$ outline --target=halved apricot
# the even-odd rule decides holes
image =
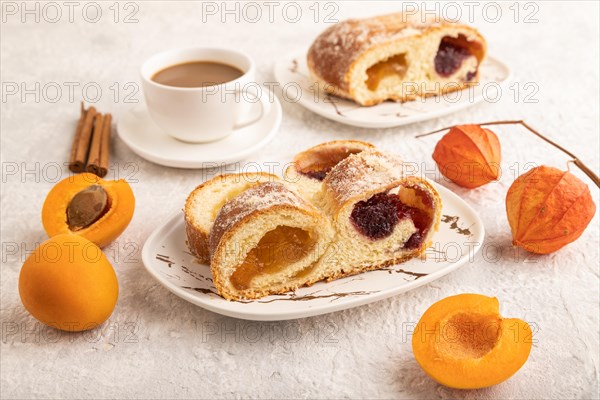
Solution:
[[[427,374],[440,384],[453,388],[472,389],[487,387],[503,382],[519,370],[527,360],[532,346],[532,332],[528,323],[519,319],[506,319],[499,316],[499,304],[496,298],[475,294],[462,294],[449,297],[435,303],[425,312],[418,323],[413,335],[412,344],[414,354],[417,361]]]
[[[135,201],[131,188],[125,180],[112,181],[104,180],[93,174],[84,173],[65,178],[54,186],[48,194],[42,209],[42,220],[44,228],[49,237],[60,234],[71,233],[79,235],[102,247],[106,246],[119,236],[127,227],[133,216]]]

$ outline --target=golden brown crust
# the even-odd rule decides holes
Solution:
[[[199,185],[188,195],[184,208],[184,217],[188,248],[193,255],[197,257],[200,262],[209,263],[209,256],[207,243],[208,239],[208,234],[200,227],[196,225],[193,217],[191,201],[197,191],[201,190],[213,181],[213,179],[218,179],[216,177]]]
[[[199,262],[208,264],[210,261],[208,245],[208,235],[204,233],[204,231],[197,228],[187,217],[187,212],[184,218],[185,222],[185,226],[187,241],[187,246],[191,253],[197,258]]]

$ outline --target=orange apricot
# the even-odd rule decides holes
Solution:
[[[125,230],[132,218],[135,206],[135,199],[130,186],[125,180],[111,181],[102,179],[92,173],[84,173],[65,178],[54,186],[48,194],[42,209],[42,220],[45,231],[51,237],[59,234],[72,233],[82,236],[101,247],[106,246],[114,240]]]
[[[104,322],[113,312],[118,296],[118,284],[114,269],[98,246],[81,236],[69,234],[55,235],[43,243],[26,259],[19,276],[19,292],[23,305],[34,317],[44,324],[67,331],[81,331],[95,328]]]
[[[475,294],[461,294],[443,299],[432,305],[423,315],[418,323],[413,335],[412,342],[413,352],[418,363],[429,376],[442,385],[460,389],[471,389],[482,388],[498,384],[509,378],[521,368],[528,358],[532,344],[532,332],[528,323],[519,319],[502,318],[499,314],[499,304],[496,298]]]

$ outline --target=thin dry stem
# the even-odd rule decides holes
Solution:
[[[504,121],[495,121],[477,124],[480,126],[503,125],[514,125],[516,124],[521,125],[544,141],[548,143],[573,158],[570,162],[572,162],[580,169],[600,188],[600,178],[575,155],[574,154],[557,143],[546,137],[534,129],[522,120],[508,120]],[[431,132],[415,136],[415,138],[424,137],[448,130],[455,126],[444,128]]]

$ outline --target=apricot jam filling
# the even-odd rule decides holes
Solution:
[[[401,79],[403,78],[408,68],[408,64],[406,60],[406,57],[403,53],[392,56],[385,60],[379,62],[367,69],[367,76],[366,84],[369,90],[374,91],[377,89],[381,81],[386,77],[394,75]]]
[[[285,226],[278,226],[278,227],[266,233],[261,239],[256,246],[249,251],[244,260],[236,269],[230,278],[231,283],[236,289],[240,290],[249,289],[252,280],[256,277],[273,274],[279,272],[289,265],[299,261],[309,254],[316,244],[316,240],[311,233],[300,228]]]
[[[478,61],[481,61],[482,51],[481,46],[478,42],[468,41],[464,35],[461,34],[456,37],[446,36],[442,38],[437,52],[435,56],[434,63],[435,69],[438,74],[443,77],[448,77],[459,70],[464,60],[472,56],[476,57]],[[465,80],[470,82],[476,74],[476,71],[469,71],[466,75]]]
[[[305,153],[302,158],[296,161],[296,170],[301,174],[320,181],[323,181],[332,168],[352,154],[360,153],[363,149],[354,149],[343,146],[338,146],[340,147],[326,148],[318,150],[314,150],[309,153]]]
[[[426,235],[432,225],[432,214],[431,210],[433,201],[428,194],[416,187],[401,187],[399,194],[383,193],[377,194],[367,200],[356,203],[350,217],[351,223],[361,234],[372,240],[379,240],[388,237],[392,234],[395,227],[401,220],[409,218],[415,226],[416,230],[405,243],[403,247],[408,250],[415,249],[421,246]]]
[[[483,357],[495,347],[501,335],[501,320],[498,315],[473,313],[467,313],[463,312],[452,316],[441,329],[442,338],[437,343],[437,347],[438,351],[455,359],[474,359]]]

